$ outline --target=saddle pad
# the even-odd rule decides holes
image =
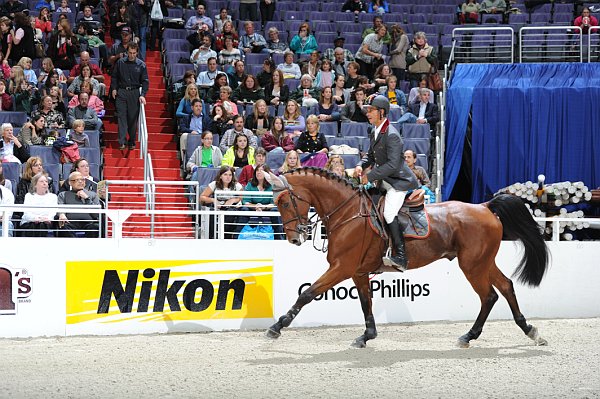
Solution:
[[[420,207],[416,209],[410,209],[404,206],[400,211],[398,217],[400,224],[402,227],[404,232],[404,236],[408,238],[420,239],[424,239],[428,237],[430,233],[429,224],[429,217],[425,207]]]
[[[421,205],[415,208],[402,207],[398,215],[399,222],[404,232],[404,236],[408,238],[421,239],[428,238],[430,232],[429,227],[429,216],[424,206]],[[370,211],[369,224],[372,230],[381,236],[384,240],[388,240],[387,226],[384,227],[383,211],[384,209],[385,199],[383,196],[378,200],[377,210],[371,207]]]

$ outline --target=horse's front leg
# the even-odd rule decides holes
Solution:
[[[370,287],[368,275],[356,275],[352,278],[357,288],[362,309],[364,316],[366,328],[363,334],[354,340],[354,342],[350,345],[357,348],[362,348],[366,347],[366,342],[377,337],[377,332],[374,317],[372,311],[372,304],[370,292]]]
[[[277,322],[267,329],[266,336],[272,338],[278,338],[281,334],[281,328],[288,327],[304,306],[312,301],[317,296],[349,277],[337,268],[329,267],[331,268],[297,298],[296,302],[285,315],[281,316]]]

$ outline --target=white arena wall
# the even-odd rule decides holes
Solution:
[[[204,240],[82,239],[0,239],[0,337],[134,334],[266,328],[291,307],[300,292],[327,269],[325,255],[313,249],[311,242],[298,248],[285,242]],[[460,270],[456,261],[441,260],[427,267],[404,273],[385,273],[372,278],[375,318],[377,323],[390,323],[445,320],[474,320],[479,310],[479,300]],[[600,253],[600,244],[592,242],[549,242],[552,258],[548,274],[538,289],[514,284],[522,311],[527,318],[573,318],[600,317],[600,268],[597,258]],[[363,317],[352,281],[346,281],[305,307],[293,323],[292,327],[331,325],[363,325]],[[497,257],[498,264],[507,276],[512,273],[519,257],[521,247],[511,242],[503,242]],[[490,319],[511,319],[507,302],[501,297],[491,314]]]

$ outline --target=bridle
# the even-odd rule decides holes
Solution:
[[[331,234],[340,227],[356,219],[361,218],[369,217],[370,215],[367,203],[366,196],[370,197],[362,185],[355,193],[341,202],[325,215],[321,217],[316,213],[309,217],[303,216],[298,209],[298,202],[303,202],[311,206],[311,203],[297,194],[287,182],[284,182],[285,188],[278,190],[280,193],[275,201],[277,206],[283,195],[289,195],[291,203],[293,207],[295,215],[291,218],[282,222],[285,231],[293,231],[302,236],[305,242],[308,238],[308,234],[315,230],[316,226],[319,222],[323,222],[327,227],[328,235]],[[357,213],[333,226],[329,225],[331,218],[347,204],[357,196],[361,199],[359,208]],[[313,247],[323,252],[327,252],[327,238],[319,249],[315,243],[316,235],[313,233]],[[294,229],[287,227],[288,224],[297,221],[296,228]]]

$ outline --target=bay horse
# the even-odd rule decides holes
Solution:
[[[459,347],[469,347],[470,341],[479,338],[488,315],[498,298],[495,288],[507,299],[515,322],[536,345],[546,345],[547,341],[540,337],[537,328],[527,323],[519,308],[512,281],[498,269],[495,259],[502,239],[520,240],[524,246],[523,256],[514,274],[520,282],[534,287],[539,285],[548,267],[549,252],[539,228],[520,198],[509,195],[501,195],[484,204],[470,204],[453,201],[426,205],[430,221],[430,233],[427,239],[407,239],[408,270],[422,267],[442,258],[453,259],[457,257],[461,269],[480,299],[481,305],[479,315],[470,330],[457,339]],[[319,218],[328,230],[328,270],[300,295],[289,311],[267,330],[267,337],[279,338],[282,328],[288,327],[303,307],[316,297],[344,280],[351,278],[357,288],[366,326],[364,333],[353,341],[352,346],[361,348],[366,346],[367,341],[376,338],[377,332],[372,309],[369,275],[382,267],[382,257],[388,246],[387,242],[369,226],[368,215],[369,199],[364,191],[336,175],[321,169],[305,167],[291,171],[279,177],[272,175],[271,179],[276,196],[275,203],[279,209],[288,242],[299,246],[306,240],[314,222],[308,218],[309,207],[314,207]]]

